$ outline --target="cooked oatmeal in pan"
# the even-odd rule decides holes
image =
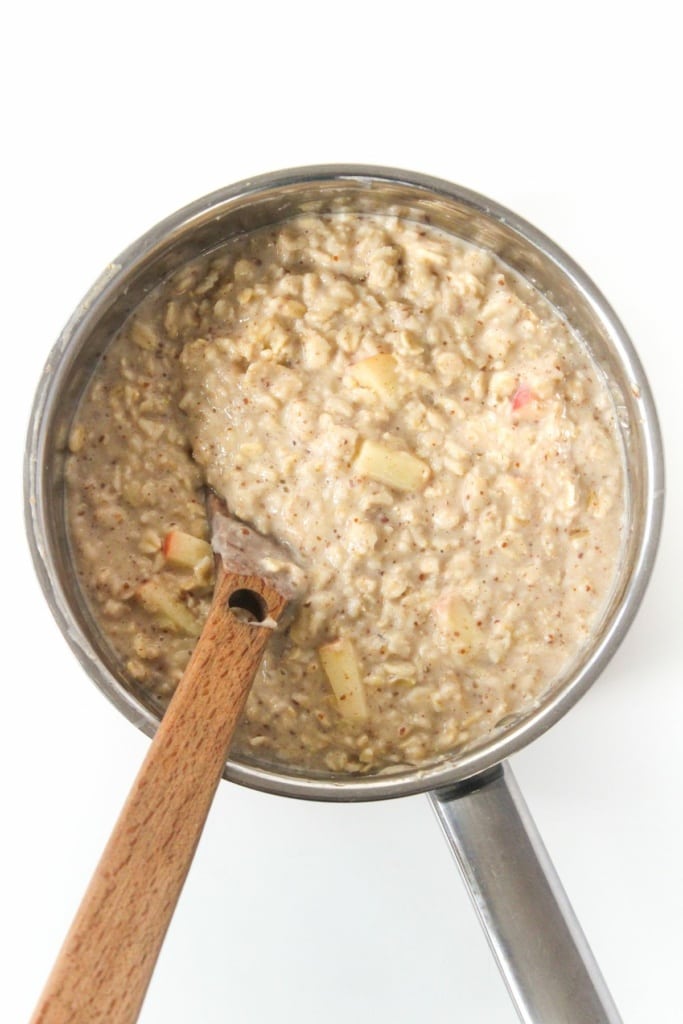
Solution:
[[[529,706],[575,656],[597,623],[611,589],[620,550],[625,501],[621,451],[607,386],[579,340],[536,292],[493,256],[434,229],[395,218],[337,214],[325,218],[303,217],[241,237],[182,269],[141,303],[102,358],[72,426],[67,474],[70,521],[76,566],[95,615],[125,674],[166,702],[183,672],[210,603],[213,573],[205,510],[206,483],[225,498],[230,512],[281,543],[305,574],[306,586],[289,626],[272,637],[231,749],[249,760],[349,772],[427,763],[491,731],[500,720]]]

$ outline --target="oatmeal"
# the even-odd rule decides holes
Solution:
[[[606,605],[619,556],[624,510],[622,458],[608,390],[579,340],[536,292],[491,255],[432,229],[395,218],[336,214],[327,218],[303,217],[241,238],[187,266],[143,302],[108,349],[76,416],[68,466],[70,521],[77,567],[96,616],[127,675],[165,702],[181,675],[210,604],[213,564],[203,500],[206,483],[224,497],[231,512],[282,545],[305,574],[306,586],[291,624],[275,635],[260,668],[233,745],[233,754],[252,760],[352,773],[429,762],[490,732],[500,720],[530,706],[579,652]]]

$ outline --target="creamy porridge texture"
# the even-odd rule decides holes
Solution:
[[[206,482],[225,498],[232,513],[282,543],[306,574],[306,590],[289,627],[272,638],[233,745],[233,753],[252,760],[350,772],[429,762],[489,732],[501,719],[530,705],[579,651],[605,607],[619,555],[625,508],[621,454],[608,390],[580,343],[536,293],[491,255],[428,227],[395,218],[336,214],[327,218],[301,217],[242,238],[184,268],[142,303],[107,352],[84,399],[71,433],[67,468],[72,539],[78,570],[98,620],[128,677],[166,701],[182,673],[210,602],[213,563],[203,505]]]

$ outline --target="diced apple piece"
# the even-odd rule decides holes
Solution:
[[[514,412],[523,407],[533,400],[533,393],[530,387],[526,384],[521,384],[514,393],[512,399],[512,407]]]
[[[150,578],[140,584],[135,593],[135,597],[148,612],[165,623],[169,624],[172,628],[189,636],[198,636],[201,631],[201,627],[185,604],[170,593],[166,586],[156,578]]]
[[[214,559],[213,554],[204,558],[200,561],[192,568],[192,572],[178,581],[179,589],[184,592],[207,593],[213,589],[214,583]]]
[[[361,679],[359,667],[352,642],[347,638],[340,638],[318,648],[318,655],[323,669],[337,700],[339,712],[345,718],[359,720],[367,718],[367,706],[364,686]]]
[[[528,383],[523,382],[518,386],[511,399],[512,411],[518,418],[527,419],[532,418],[538,414],[538,396]]]
[[[204,559],[212,556],[212,550],[210,544],[204,540],[179,530],[171,530],[165,536],[162,549],[165,558],[171,565],[193,569]]]
[[[364,440],[354,463],[355,468],[358,473],[383,484],[406,492],[419,490],[431,476],[429,466],[410,452],[392,449],[374,441]]]
[[[193,573],[194,585],[193,589],[198,588],[200,589],[212,586],[214,579],[214,565],[213,550],[211,554],[204,557],[193,567]]]
[[[480,645],[481,639],[481,633],[465,600],[456,593],[450,591],[443,594],[435,606],[435,612],[437,625],[441,633],[450,641],[455,654],[465,657],[474,652]]]
[[[350,367],[349,372],[353,380],[359,385],[370,389],[384,399],[393,400],[396,396],[398,381],[396,370],[396,362],[393,356],[385,353],[372,356],[359,361]]]

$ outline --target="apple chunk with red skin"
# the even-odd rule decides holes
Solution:
[[[194,568],[204,559],[212,555],[211,545],[206,541],[180,530],[175,529],[168,532],[163,540],[162,552],[167,562],[172,565],[184,568]]]

